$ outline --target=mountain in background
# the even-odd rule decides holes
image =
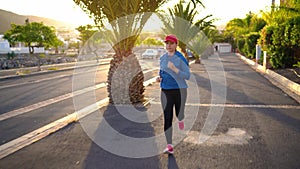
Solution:
[[[76,28],[71,24],[59,21],[52,19],[34,16],[19,15],[9,11],[7,11],[0,9],[0,34],[4,34],[7,30],[11,29],[11,23],[22,25],[24,24],[26,19],[28,18],[30,22],[44,22],[42,23],[48,26],[54,26],[55,28],[66,27],[72,29]]]

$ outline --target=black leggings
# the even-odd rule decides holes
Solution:
[[[175,105],[175,110],[176,116],[178,119],[180,121],[184,119],[184,112],[187,95],[187,90],[186,88],[182,88],[180,89],[162,89],[161,94],[161,103],[164,113],[164,130],[167,142],[167,144],[172,144],[172,129],[173,113],[173,109]]]

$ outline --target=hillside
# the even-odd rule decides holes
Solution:
[[[0,9],[0,34],[2,34],[11,28],[11,23],[20,24],[24,24],[26,19],[28,18],[30,22],[42,22],[46,25],[49,26],[53,26],[57,28],[62,27],[68,27],[72,28],[73,27],[71,24],[47,18],[39,17],[35,16],[31,16],[19,15],[12,12],[7,11]]]

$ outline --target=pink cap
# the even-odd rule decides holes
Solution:
[[[173,42],[177,44],[178,42],[178,40],[176,36],[172,34],[170,34],[166,36],[164,42],[171,41],[169,42]]]

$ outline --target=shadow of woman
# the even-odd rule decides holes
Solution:
[[[151,123],[141,123],[136,121],[141,120],[146,120],[147,112],[147,108],[141,107],[132,109],[132,106],[119,106],[109,105],[103,110],[103,114],[96,112],[84,119],[83,124],[86,129],[92,130],[94,125],[95,128],[93,132],[87,133],[93,141],[90,147],[90,149],[84,163],[84,168],[93,169],[103,168],[108,169],[129,168],[133,169],[148,168],[160,168],[160,162],[157,156],[158,153],[157,146],[154,139],[146,139],[154,136],[154,130],[151,125]],[[136,115],[138,119],[133,120],[128,118],[127,115],[131,117],[130,113],[135,113],[136,109],[141,115]]]
[[[168,155],[168,169],[179,169],[178,164],[177,166],[176,158],[172,155]]]

